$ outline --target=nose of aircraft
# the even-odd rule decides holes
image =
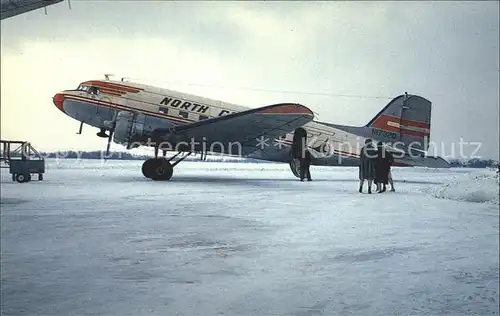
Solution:
[[[64,112],[63,107],[64,99],[64,95],[60,93],[56,93],[53,98],[53,102],[59,110],[60,110]]]

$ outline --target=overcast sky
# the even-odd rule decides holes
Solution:
[[[105,72],[143,82],[253,107],[258,107],[277,102],[299,102],[309,107],[319,115],[319,120],[341,124],[364,125],[392,98],[405,92],[421,95],[433,102],[431,140],[443,144],[439,154],[446,156],[452,155],[452,145],[461,141],[482,143],[478,156],[499,159],[499,3],[494,1],[473,2],[429,1],[415,2],[236,2],[86,1],[73,1],[69,10],[67,1],[47,8],[47,16],[42,9],[1,21],[1,138],[29,140],[40,150],[70,149],[105,149],[106,140],[96,137],[97,129],[85,126],[83,135],[76,135],[79,123],[61,113],[52,103],[52,96],[60,90],[74,88],[82,81],[102,78]],[[476,146],[465,146],[465,154],[470,155]],[[114,150],[123,150],[120,146],[114,144]],[[271,92],[254,91],[250,89],[263,89]]]

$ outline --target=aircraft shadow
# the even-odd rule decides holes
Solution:
[[[236,182],[240,183],[245,182],[251,183],[268,182],[300,182],[298,178],[255,178],[229,177],[208,177],[186,176],[181,176],[175,177],[175,176],[168,182],[183,182],[187,183],[204,182],[227,183],[231,183]],[[359,182],[359,179],[355,178],[333,178],[335,179],[322,178],[316,179],[314,177],[312,182]],[[436,184],[434,185],[442,184],[442,182],[428,181],[408,180],[404,180],[396,181],[395,179],[394,183],[424,184]],[[305,179],[304,182],[308,182]]]
[[[232,184],[249,184],[253,185],[264,184],[268,184],[274,182],[300,182],[298,178],[256,178],[234,177],[201,176],[182,176],[184,175],[176,176],[174,175],[171,180],[163,182],[154,182],[159,183],[171,184],[180,183],[209,183]],[[324,182],[359,182],[359,179],[355,178],[334,178],[330,179],[326,178],[320,178],[316,179],[314,177],[311,183]],[[442,182],[410,180],[395,180],[394,183],[423,184],[430,184],[437,185],[442,184]],[[153,181],[142,177],[134,177],[128,179],[128,182],[147,181],[153,182]],[[123,182],[125,179],[117,177],[116,180]]]

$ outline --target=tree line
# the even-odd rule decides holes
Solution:
[[[110,152],[107,157],[105,151],[59,151],[57,152],[40,152],[41,156],[45,158],[74,159],[101,159],[106,158],[110,160],[145,160],[152,157],[151,156],[145,155],[134,154],[127,152]],[[477,168],[498,168],[499,162],[492,159],[487,159],[473,158],[471,159],[448,159],[448,161],[452,167]],[[219,162],[259,163],[269,163],[266,161],[247,158],[236,158],[225,156],[208,156],[206,161]],[[186,157],[186,161],[200,161],[199,156]],[[348,164],[343,163],[344,166],[350,165],[354,166],[358,165],[354,163]]]

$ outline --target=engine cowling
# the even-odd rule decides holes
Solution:
[[[144,114],[125,111],[119,111],[116,118],[113,138],[114,142],[123,145],[127,147],[127,149],[139,147],[139,146],[147,141],[147,137],[151,134],[145,130],[145,123],[144,125],[145,118]]]

